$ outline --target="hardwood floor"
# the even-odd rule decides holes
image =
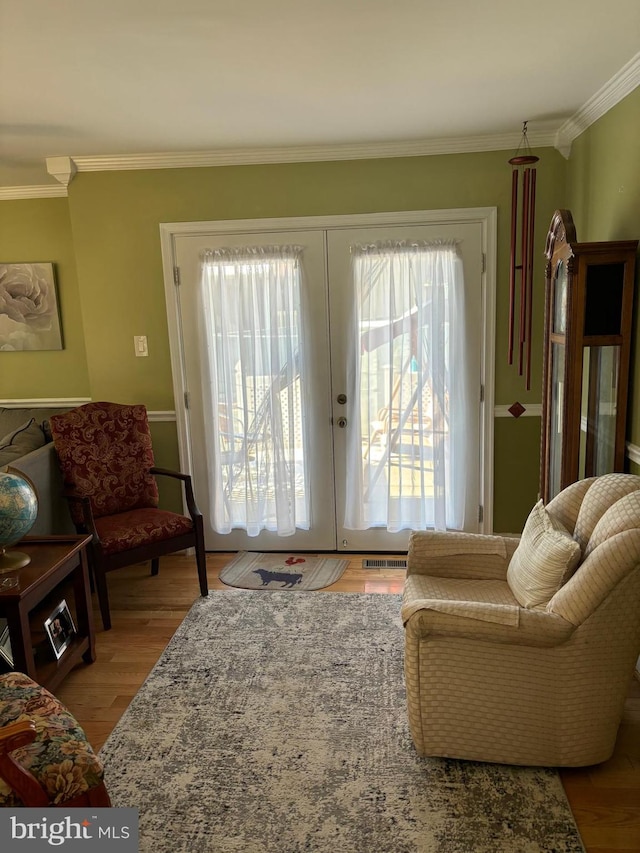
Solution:
[[[94,605],[97,634],[97,661],[91,666],[78,666],[55,692],[81,723],[95,749],[100,748],[157,660],[199,593],[195,568],[192,559],[182,556],[162,558],[158,577],[150,577],[148,564],[115,571],[108,576],[113,627],[108,633],[102,630],[98,610]],[[562,771],[561,776],[587,853],[619,853],[640,850],[640,682],[632,680],[614,756],[607,762],[591,768]],[[394,569],[362,569],[362,555],[350,555],[350,564],[342,578],[326,590],[340,592],[401,593],[405,571]],[[231,554],[208,554],[209,585],[211,589],[230,589],[218,580],[218,572],[230,560]]]

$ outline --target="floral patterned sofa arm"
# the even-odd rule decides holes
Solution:
[[[102,764],[91,748],[82,729],[72,715],[52,694],[22,673],[14,672],[0,676],[0,807],[43,806],[57,806],[72,807],[92,805],[98,807],[109,807],[111,803],[104,784]]]

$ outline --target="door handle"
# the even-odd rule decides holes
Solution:
[[[345,417],[341,417],[337,419],[337,426],[341,428],[345,428],[347,424],[347,420]]]

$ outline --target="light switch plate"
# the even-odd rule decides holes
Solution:
[[[148,352],[147,337],[143,335],[141,336],[134,336],[134,343],[135,355],[138,357],[144,357],[148,356]]]

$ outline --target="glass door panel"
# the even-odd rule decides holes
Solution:
[[[617,415],[617,400],[619,376],[620,346],[604,346],[585,348],[583,355],[583,387],[581,436],[586,433],[584,467],[581,460],[581,476],[598,476],[613,471],[615,467],[615,438]]]
[[[565,335],[566,331],[567,301],[568,296],[567,289],[567,271],[566,266],[563,262],[559,262],[554,283],[553,312],[553,333]]]
[[[337,230],[328,234],[332,376],[334,395],[334,429],[338,550],[405,550],[411,529],[445,528],[477,530],[480,498],[480,388],[482,292],[482,248],[480,227],[472,225],[451,225]],[[456,320],[454,329],[445,321],[434,335],[425,334],[434,303],[445,297],[419,274],[404,287],[402,265],[378,250],[388,243],[405,242],[409,250],[418,241],[456,239],[464,274],[464,297],[447,316]],[[464,333],[469,354],[470,381],[454,383],[443,393],[443,382],[433,383],[433,376],[442,377],[449,370],[448,353],[455,352],[455,338]],[[366,276],[357,272],[355,260],[360,246],[380,252],[369,265]],[[463,397],[469,417],[449,419],[449,409],[458,407],[457,393]],[[464,433],[462,452],[451,453],[452,444]],[[447,505],[447,512],[436,518],[435,507]],[[345,393],[347,404],[338,403],[339,393]],[[457,500],[458,515],[452,510]]]
[[[549,431],[549,479],[551,494],[555,495],[561,490],[562,440],[563,418],[563,392],[564,380],[565,346],[554,342],[551,347],[551,391],[549,421],[548,427]]]
[[[433,528],[433,519],[427,515],[436,493],[438,466],[449,473],[444,479],[447,501],[455,493],[462,519],[448,522],[455,529],[478,531],[483,467],[480,390],[483,359],[483,223],[479,222],[441,225],[407,225],[360,228],[329,227],[317,230],[179,234],[174,238],[173,261],[180,270],[180,286],[176,291],[180,357],[174,359],[190,403],[178,423],[185,469],[192,473],[196,498],[204,517],[206,546],[210,550],[405,551],[411,529]],[[229,361],[220,375],[229,386],[222,397],[216,392],[207,406],[205,367],[213,363],[201,342],[202,317],[231,310],[235,299],[223,299],[214,310],[203,312],[199,291],[203,252],[287,245],[302,246],[303,272],[300,290],[301,335],[268,335],[280,345],[300,345],[306,368],[304,383],[296,376],[274,392],[275,374],[261,369],[262,360],[254,359],[254,371],[239,369],[244,347],[252,340],[259,346],[267,326],[246,317],[220,331],[216,345],[218,362]],[[366,322],[354,332],[354,284],[351,267],[351,247],[359,243],[394,241],[455,240],[464,270],[464,292],[451,313],[457,322],[442,324],[440,341],[427,354],[414,311],[426,307],[424,281],[417,286],[419,295],[407,307],[371,304]],[[290,537],[266,528],[251,536],[245,518],[235,515],[229,532],[222,532],[216,519],[213,483],[220,477],[226,498],[238,506],[244,489],[264,490],[275,428],[289,451],[283,455],[284,465],[300,471],[294,501],[309,498],[309,514]],[[438,397],[430,377],[448,369],[446,353],[457,350],[449,338],[463,333],[469,357],[469,383],[456,383]],[[347,523],[348,494],[357,486],[358,500],[383,490],[389,499],[389,512],[357,528]],[[367,480],[356,484],[347,461],[349,444],[356,447],[355,455]],[[454,395],[464,398],[469,414],[463,421],[449,416]],[[355,355],[361,357],[361,390],[352,395]],[[449,439],[456,430],[463,435],[463,453],[451,453]],[[263,410],[276,392],[278,405],[267,418]]]
[[[329,392],[329,360],[324,235],[320,232],[280,232],[190,236],[176,237],[176,261],[180,269],[180,309],[184,381],[189,393],[188,425],[190,462],[196,498],[204,518],[206,547],[210,550],[335,550],[335,521],[331,431],[328,424]],[[274,246],[301,246],[302,278],[291,291],[295,299],[268,307],[257,297],[241,309],[229,295],[204,313],[199,295],[203,252],[215,250],[226,253],[251,247],[263,249]],[[214,326],[216,382],[207,402],[207,366],[213,356],[201,345],[203,315],[226,315],[225,328]],[[292,535],[278,535],[275,516],[277,500],[294,500],[298,525]],[[231,279],[245,273],[257,276],[257,291],[264,290],[264,270],[226,269],[224,263],[218,273]],[[230,522],[230,532],[219,532],[220,502]],[[305,383],[300,383],[300,370],[292,368],[298,357],[305,363]],[[288,498],[282,494],[282,476],[294,484]],[[244,506],[262,514],[259,518],[243,517]],[[273,299],[284,298],[287,288],[277,286]],[[254,535],[262,523],[267,526]]]

